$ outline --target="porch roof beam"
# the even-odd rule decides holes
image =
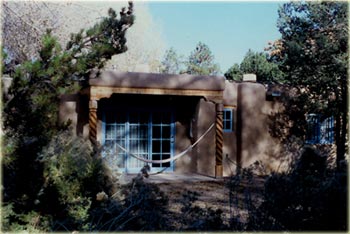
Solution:
[[[223,97],[223,91],[213,90],[194,90],[186,89],[188,90],[182,89],[183,90],[177,89],[171,89],[149,88],[141,88],[119,87],[111,87],[95,86],[91,86],[82,92],[89,95],[91,99],[95,100],[99,100],[103,98],[110,98],[112,94],[136,94],[159,95],[163,95],[186,96],[201,96],[205,97],[210,100],[214,101],[218,103],[222,103]]]

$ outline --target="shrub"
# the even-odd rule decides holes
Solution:
[[[252,194],[257,186],[254,183],[254,177],[253,172],[259,164],[259,161],[246,168],[241,168],[236,175],[231,176],[229,180],[227,181],[226,186],[229,190],[230,217],[230,228],[234,230],[241,231],[246,230],[246,225],[245,218],[240,210],[245,209],[250,215],[256,207],[253,202],[252,198]]]
[[[2,231],[23,232],[31,232],[35,233],[46,232],[50,231],[49,227],[51,222],[50,217],[46,217],[41,215],[37,212],[33,211],[26,213],[18,214],[14,212],[12,203],[3,205],[1,213],[2,213]]]
[[[33,209],[28,211],[24,210],[15,203],[7,202],[3,208],[3,218],[2,223],[3,231],[23,231],[38,232],[61,231],[109,231],[132,230],[163,230],[167,228],[165,219],[163,215],[167,210],[168,199],[165,195],[156,185],[145,183],[140,175],[130,183],[122,187],[118,182],[118,178],[114,177],[100,156],[99,149],[93,147],[89,141],[73,135],[69,130],[59,132],[41,152],[36,162],[43,168],[41,177],[42,184],[33,200],[26,198],[29,202],[33,202]]]
[[[163,213],[167,212],[168,199],[165,195],[159,188],[157,185],[144,182],[142,176],[137,176],[129,183],[120,187],[119,192],[110,197],[109,197],[102,201],[100,205],[94,208],[91,212],[91,222],[93,226],[92,229],[98,231],[108,231],[139,230],[148,231],[163,230],[167,229],[166,220]]]
[[[223,230],[228,228],[223,224],[222,216],[222,212],[223,213],[221,209],[213,209],[210,207],[202,208],[194,204],[198,199],[200,194],[195,191],[185,191],[180,202],[182,203],[181,211],[182,213],[180,222],[182,226],[180,228],[181,231],[206,231]]]
[[[99,158],[90,142],[79,137],[73,136],[69,130],[61,132],[51,140],[51,141],[43,150],[38,160],[43,164],[43,171],[44,183],[39,193],[35,203],[40,210],[54,218],[54,222],[51,227],[55,230],[86,230],[89,228],[87,224],[90,208],[96,203],[95,197],[98,192],[103,191],[110,193],[111,189],[111,177],[105,174],[106,170],[101,159]]]
[[[167,229],[166,223],[166,219],[164,217],[165,212],[167,212],[168,198],[159,188],[157,185],[149,183],[145,183],[142,176],[137,176],[133,181],[124,188],[124,193],[126,197],[125,201],[125,205],[129,207],[134,206],[131,213],[134,220],[123,227],[124,230],[149,230],[153,231],[158,230],[163,230]]]
[[[313,149],[308,147],[303,152],[299,159],[295,162],[292,168],[288,173],[272,174],[265,183],[264,201],[260,207],[250,214],[250,219],[247,228],[251,230],[282,230],[305,231],[333,231],[346,230],[347,226],[347,170],[343,168],[342,170],[328,169],[326,158],[322,157]]]

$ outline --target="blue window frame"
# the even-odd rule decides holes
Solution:
[[[311,144],[332,144],[334,141],[334,120],[333,116],[327,118],[321,119],[321,116],[317,114],[308,114],[307,119],[307,128],[306,143]]]
[[[233,130],[233,109],[229,108],[224,108],[223,115],[223,131],[226,132],[232,132]]]
[[[173,112],[164,110],[160,111],[151,110],[149,111],[133,109],[120,111],[116,110],[108,110],[104,111],[103,122],[103,133],[102,142],[105,147],[104,155],[108,155],[106,158],[109,165],[113,168],[117,168],[127,172],[138,172],[146,163],[129,156],[125,151],[121,150],[115,143],[119,144],[128,151],[140,157],[153,160],[161,160],[173,157],[174,153],[175,127]],[[149,165],[153,171],[166,168],[167,172],[173,170],[173,162],[165,163],[153,163]]]

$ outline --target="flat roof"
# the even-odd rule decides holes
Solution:
[[[171,89],[176,90],[191,90],[214,91],[223,91],[225,88],[225,78],[222,76],[205,76],[199,75],[179,74],[181,75],[173,74],[142,73],[138,72],[119,72],[112,70],[106,70],[101,73],[97,78],[91,78],[89,81],[90,86],[109,87],[137,88]]]

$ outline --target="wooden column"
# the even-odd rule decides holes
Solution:
[[[223,104],[219,103],[216,103],[216,135],[215,142],[216,146],[215,151],[215,177],[222,177],[223,175],[223,168],[222,164],[223,154]]]
[[[90,100],[89,105],[89,138],[92,143],[97,143],[97,106],[98,108],[97,100]]]

